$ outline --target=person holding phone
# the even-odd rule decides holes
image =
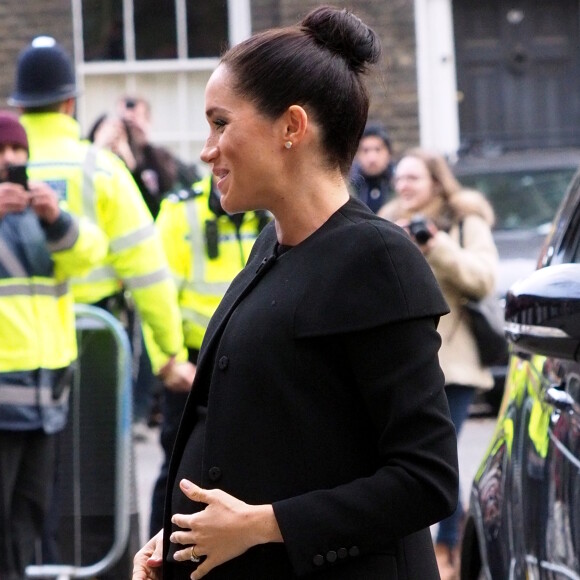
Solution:
[[[28,140],[24,128],[13,114],[0,112],[0,478],[0,579],[19,580],[25,577],[25,566],[34,563],[36,543],[40,539],[50,496],[55,465],[54,436],[66,425],[71,368],[77,356],[73,296],[68,287],[68,278],[81,275],[105,257],[108,246],[106,236],[98,226],[74,217],[60,207],[56,192],[44,182],[27,180]]]

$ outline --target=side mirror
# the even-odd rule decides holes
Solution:
[[[575,360],[579,360],[580,334],[580,264],[561,264],[540,269],[524,279],[514,284],[507,293],[505,311],[506,335],[514,349],[554,357]]]

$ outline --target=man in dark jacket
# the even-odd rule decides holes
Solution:
[[[369,123],[366,127],[361,138],[350,176],[351,190],[354,196],[360,199],[375,213],[389,200],[393,193],[392,184],[393,168],[391,143],[385,128],[379,124]]]
[[[40,538],[48,507],[55,467],[55,435],[64,429],[68,414],[68,398],[72,366],[77,357],[73,297],[67,282],[70,277],[81,274],[105,258],[108,246],[105,234],[96,225],[74,217],[60,207],[57,194],[48,184],[38,181],[28,182],[24,166],[28,159],[28,140],[24,128],[13,114],[0,111],[0,285],[2,289],[0,296],[0,579],[5,580],[22,580],[26,566],[34,562],[36,543]]]

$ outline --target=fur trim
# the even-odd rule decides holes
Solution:
[[[495,216],[494,211],[490,203],[482,193],[476,190],[470,189],[462,189],[450,198],[448,206],[457,221],[460,221],[469,215],[476,214],[486,221],[491,228],[495,222]],[[403,218],[412,218],[401,208],[399,199],[395,197],[381,208],[378,213],[379,216],[391,221],[396,221]],[[442,216],[441,198],[436,196],[422,211],[418,212],[437,221],[437,215]]]
[[[449,200],[449,204],[459,220],[460,220],[471,214],[476,214],[486,221],[491,228],[495,222],[495,216],[493,208],[487,198],[479,191],[471,189],[463,189],[455,195]]]

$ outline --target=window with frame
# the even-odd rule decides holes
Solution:
[[[103,61],[176,59],[188,59],[219,56],[228,45],[228,0],[201,1],[197,0],[82,0],[84,62]]]

